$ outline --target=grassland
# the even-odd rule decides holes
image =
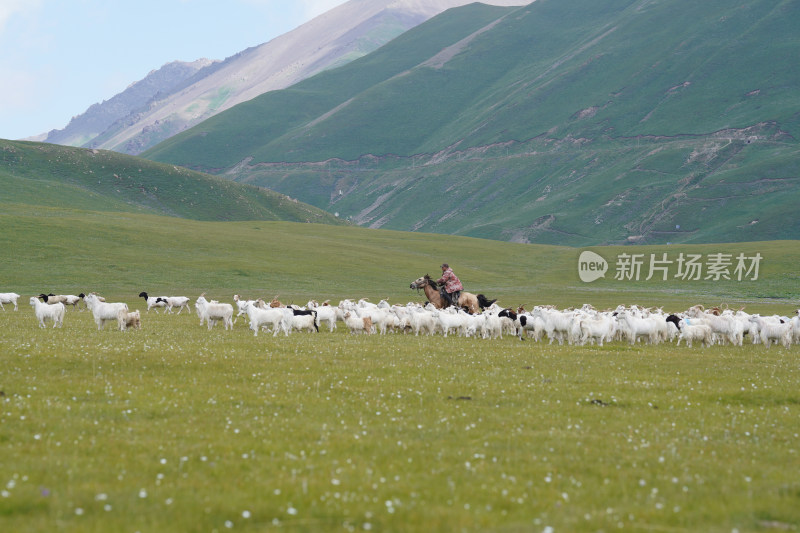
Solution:
[[[543,531],[651,530],[744,531],[798,528],[800,493],[796,468],[800,428],[798,348],[633,346],[616,343],[602,347],[553,346],[507,337],[500,340],[408,336],[350,336],[344,331],[253,337],[240,319],[233,331],[205,330],[194,315],[143,314],[143,331],[98,331],[88,313],[68,310],[63,329],[39,330],[26,299],[44,290],[69,293],[92,290],[144,310],[138,291],[196,296],[202,291],[226,302],[236,293],[305,303],[308,298],[387,298],[392,302],[420,301],[408,283],[448,260],[472,291],[485,293],[507,305],[662,304],[673,311],[694,303],[744,305],[753,312],[791,314],[799,297],[795,269],[800,248],[794,241],[679,247],[684,253],[762,253],[758,281],[614,281],[611,276],[586,285],[577,278],[578,250],[454,237],[275,222],[201,222],[137,214],[105,213],[3,204],[1,220],[0,290],[23,293],[19,312],[0,312],[0,520],[8,531],[264,531]],[[594,248],[609,261],[618,253],[677,251],[670,247]]]
[[[557,531],[642,530],[749,531],[797,527],[800,491],[796,473],[799,412],[797,351],[759,347],[695,349],[617,345],[602,347],[556,347],[529,342],[393,335],[382,337],[351,336],[343,332],[253,337],[240,322],[233,332],[200,328],[194,316],[146,315],[142,332],[96,331],[88,313],[69,312],[63,330],[38,330],[28,309],[2,316],[3,402],[0,431],[3,461],[0,512],[5,527],[15,531],[185,531],[282,529],[292,531],[540,531],[549,525]]]
[[[565,307],[591,303],[598,307],[636,303],[682,309],[699,302],[708,305],[744,305],[754,312],[792,313],[794,303],[800,296],[796,269],[800,248],[795,240],[737,244],[624,247],[596,247],[610,264],[606,277],[588,285],[578,280],[578,249],[539,245],[526,245],[462,237],[268,221],[206,222],[131,213],[97,212],[17,204],[2,204],[0,245],[6,252],[0,259],[1,291],[36,294],[47,292],[74,293],[95,291],[124,299],[133,298],[143,290],[152,293],[180,290],[195,295],[208,290],[213,297],[229,300],[237,290],[268,298],[278,294],[285,300],[304,304],[309,298],[330,299],[369,297],[403,303],[424,297],[409,289],[410,282],[426,273],[435,274],[444,260],[453,265],[470,291],[487,295],[509,305],[550,303]],[[615,258],[622,253],[638,253],[644,256],[667,254],[674,261],[679,253],[703,255],[720,253],[762,256],[758,279],[733,279],[685,281],[678,278],[675,264],[664,282],[657,276],[646,282],[647,266],[643,267],[640,281],[615,280]]]

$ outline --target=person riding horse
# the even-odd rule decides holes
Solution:
[[[437,283],[441,285],[441,295],[444,301],[450,303],[448,304],[458,307],[460,292],[464,289],[459,279],[446,262],[441,265],[442,273],[442,277],[437,280]]]

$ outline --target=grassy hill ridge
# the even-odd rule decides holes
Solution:
[[[140,158],[108,151],[74,148],[49,144],[0,140],[0,202],[53,207],[69,206],[75,209],[159,214],[199,220],[284,220],[341,224],[333,215],[261,187],[240,184],[172,165],[156,163]]]

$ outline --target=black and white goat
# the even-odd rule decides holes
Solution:
[[[682,318],[676,315],[672,314],[666,318],[666,322],[674,324],[677,328],[679,332],[678,340],[676,346],[680,345],[681,340],[684,340],[687,346],[691,347],[693,341],[701,341],[703,347],[708,347],[712,345],[714,341],[712,327],[702,322],[701,319],[694,319]]]
[[[84,303],[84,308],[86,308],[85,301],[84,302],[85,294],[81,293],[78,295],[56,295],[52,293],[47,294],[41,293],[38,297],[46,303],[50,304],[61,303],[65,305],[70,305],[77,309],[78,304],[82,302]]]
[[[141,291],[138,296],[144,298],[147,306],[146,312],[150,312],[151,308],[159,308],[157,307],[167,308],[168,306],[167,297],[163,296],[148,296],[147,292]],[[156,309],[156,313],[158,310]]]

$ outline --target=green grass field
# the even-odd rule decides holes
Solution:
[[[800,439],[797,348],[765,350],[763,346],[688,348],[609,345],[602,347],[560,347],[508,337],[498,340],[410,336],[350,336],[342,325],[333,333],[252,336],[240,320],[234,331],[205,330],[194,315],[145,314],[143,331],[97,331],[88,312],[68,311],[63,330],[38,330],[29,307],[1,315],[3,409],[0,418],[0,517],[8,531],[258,531],[268,529],[298,531],[541,531],[549,525],[557,531],[638,530],[752,531],[796,528],[800,521],[800,484],[795,466]]]
[[[89,313],[68,310],[63,329],[39,329],[27,299],[40,292],[73,293],[95,291],[145,311],[139,291],[231,300],[234,293],[305,303],[308,299],[387,298],[394,304],[424,299],[407,284],[447,260],[472,291],[484,293],[506,305],[660,305],[675,311],[693,304],[743,306],[752,312],[791,314],[796,308],[798,243],[791,241],[702,246],[594,248],[613,265],[605,278],[586,284],[577,279],[578,249],[319,225],[266,222],[200,222],[137,214],[103,213],[3,204],[1,223],[0,292],[20,292],[20,310],[0,312],[0,520],[7,531],[343,531],[596,531],[600,530],[713,531],[793,530],[800,524],[800,486],[796,465],[800,437],[799,348],[634,346],[618,343],[597,347],[558,346],[506,337],[496,340],[414,335],[350,336],[342,325],[332,333],[253,336],[240,318],[233,331],[201,327],[195,314],[144,314],[142,331],[97,330]],[[763,254],[758,281],[614,281],[613,257],[621,253]]]

